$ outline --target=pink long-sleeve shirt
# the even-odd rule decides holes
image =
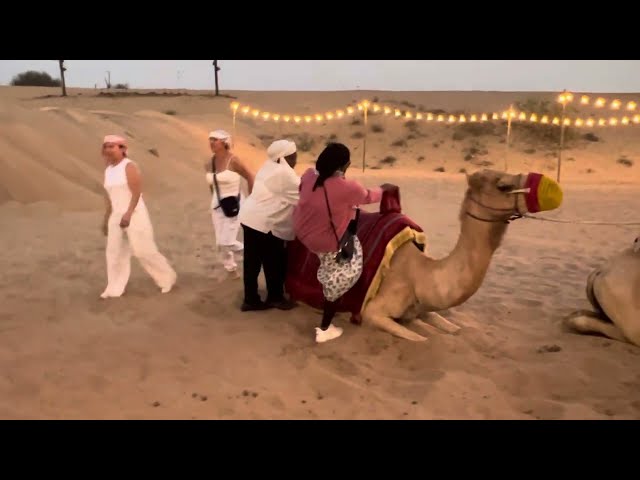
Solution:
[[[337,240],[331,225],[324,191],[325,187],[338,238],[341,238],[355,214],[354,207],[360,205],[376,203],[382,199],[382,189],[379,187],[367,189],[355,181],[339,176],[329,177],[324,183],[324,188],[320,187],[312,191],[318,175],[315,169],[310,168],[301,177],[299,201],[293,212],[294,230],[297,238],[311,251],[315,253],[325,253],[337,251]]]

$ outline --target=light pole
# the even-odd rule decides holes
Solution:
[[[567,104],[573,100],[573,95],[565,90],[558,96],[558,101],[562,106],[561,126],[560,141],[560,145],[558,153],[557,178],[557,182],[560,183],[560,179],[562,158],[562,153],[564,144],[565,128],[565,118],[566,108]]]

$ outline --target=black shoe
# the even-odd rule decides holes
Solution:
[[[272,308],[269,304],[266,303],[261,301],[254,303],[249,303],[245,301],[243,303],[241,307],[241,311],[243,312],[256,311],[261,311],[266,310]]]
[[[271,308],[275,308],[281,310],[287,311],[297,307],[297,303],[283,298],[284,299],[276,300],[277,301],[267,300],[267,302],[266,302]]]

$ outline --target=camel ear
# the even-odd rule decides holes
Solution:
[[[470,188],[475,191],[479,191],[482,189],[485,182],[484,178],[480,172],[476,172],[470,175],[466,173],[467,179],[467,183]]]

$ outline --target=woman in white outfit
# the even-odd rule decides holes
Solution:
[[[212,195],[211,202],[211,212],[217,247],[219,257],[226,271],[232,273],[237,271],[236,253],[241,252],[244,247],[237,239],[240,228],[240,224],[238,216],[242,189],[242,177],[247,181],[249,194],[253,187],[254,177],[235,154],[231,153],[231,137],[225,130],[217,130],[210,133],[209,140],[213,156],[206,166],[206,179]],[[226,210],[220,202],[230,202],[236,209]]]
[[[141,178],[139,169],[127,156],[127,146],[125,138],[115,135],[107,135],[103,140],[102,155],[107,165],[104,178],[104,185],[107,195],[103,231],[107,236],[106,257],[108,284],[100,298],[120,297],[124,292],[130,276],[131,254],[135,256],[163,293],[169,292],[175,284],[177,275],[164,256],[159,252],[155,242],[152,224],[141,192]]]

